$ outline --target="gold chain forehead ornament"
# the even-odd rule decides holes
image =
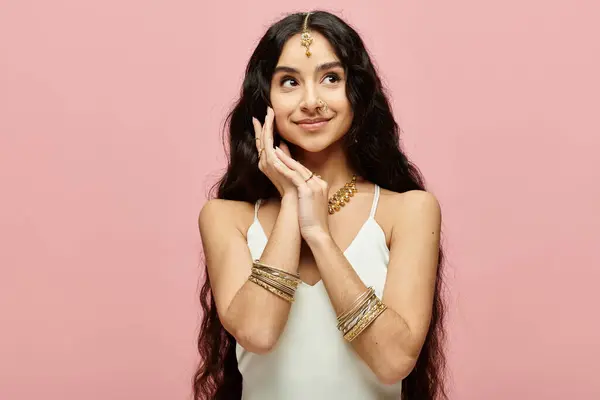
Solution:
[[[303,29],[301,33],[301,46],[305,47],[306,49],[306,53],[305,53],[307,57],[310,57],[312,53],[311,53],[309,48],[313,41],[313,39],[308,28],[308,21],[309,15],[311,14],[310,12],[306,14],[306,15],[303,26]]]

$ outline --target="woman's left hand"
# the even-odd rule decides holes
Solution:
[[[302,236],[307,242],[330,235],[328,223],[328,184],[317,175],[313,175],[311,171],[294,159],[280,148],[276,148],[275,153],[281,163],[275,162],[275,167],[297,187],[299,205],[298,203],[299,225]],[[281,147],[286,146],[285,143],[281,143]]]

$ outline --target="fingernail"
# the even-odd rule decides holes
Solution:
[[[275,148],[276,151],[281,151],[281,150],[277,145]]]

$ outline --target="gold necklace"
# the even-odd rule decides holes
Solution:
[[[358,190],[356,187],[356,182],[357,176],[353,174],[351,181],[347,183],[341,188],[333,195],[329,199],[328,204],[328,208],[329,214],[333,214],[336,212],[340,211],[341,207],[345,206],[350,200]]]

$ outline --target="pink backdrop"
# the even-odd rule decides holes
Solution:
[[[225,113],[237,94],[245,64],[263,29],[285,12],[320,7],[339,13],[361,31],[391,91],[408,152],[422,169],[443,207],[448,262],[451,399],[600,399],[596,362],[600,358],[598,313],[600,168],[594,160],[599,145],[600,29],[597,24],[600,7],[594,1],[370,1],[292,1],[226,2],[113,0],[109,1],[1,1],[0,6],[0,241],[0,400],[187,399],[196,356],[198,255],[200,243],[195,222],[207,190],[224,164],[218,131]]]

